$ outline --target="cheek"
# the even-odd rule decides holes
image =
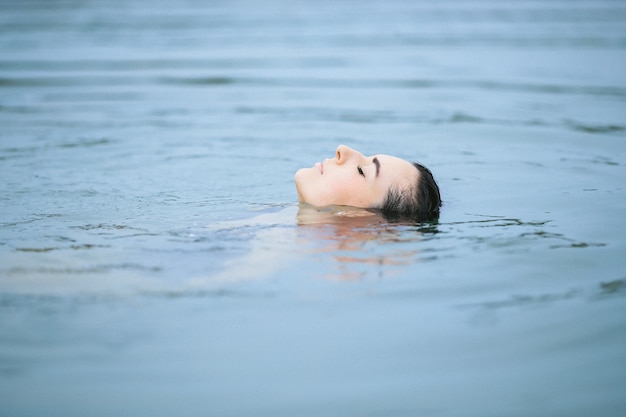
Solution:
[[[345,205],[367,208],[371,206],[371,199],[364,182],[360,178],[354,177],[349,178],[340,178],[333,182],[329,187],[329,194],[332,194],[334,204]]]
[[[314,170],[308,169],[300,169],[294,177],[300,200],[307,203],[320,206],[329,205],[345,205],[365,208],[371,207],[373,203],[371,193],[367,191],[366,183],[361,178],[331,174],[324,176],[318,175]]]

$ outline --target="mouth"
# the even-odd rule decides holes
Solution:
[[[324,171],[324,167],[322,163],[318,162],[315,165],[315,167],[319,170],[321,175],[323,175]]]

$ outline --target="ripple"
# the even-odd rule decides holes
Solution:
[[[157,266],[148,266],[132,263],[123,263],[121,264],[109,264],[80,267],[61,267],[57,268],[53,267],[39,267],[35,268],[17,267],[11,268],[5,271],[9,274],[25,274],[30,273],[70,275],[97,274],[123,270],[128,270],[150,272],[158,272],[162,271],[162,268]]]
[[[507,92],[518,92],[553,95],[575,95],[625,98],[626,88],[612,85],[579,85],[515,82],[503,80],[459,79],[439,79],[435,78],[413,79],[393,78],[389,79],[379,78],[283,77],[237,77],[222,75],[192,76],[172,76],[108,75],[79,74],[51,76],[9,77],[0,78],[0,88],[25,87],[77,87],[147,85],[159,84],[198,87],[244,86],[298,88],[341,89],[444,89]]]
[[[580,288],[571,289],[561,292],[557,292],[538,294],[515,294],[503,299],[484,301],[475,303],[459,304],[456,308],[465,309],[476,309],[497,310],[507,308],[517,308],[529,306],[547,305],[579,298],[586,298],[590,300],[600,300],[609,296],[623,295],[626,294],[626,279],[616,279],[616,280],[605,282],[601,282],[595,286],[586,289]]]
[[[302,88],[309,87],[313,88],[368,89],[390,88],[409,89],[461,89],[527,92],[555,95],[578,95],[626,97],[626,88],[615,86],[603,86],[527,83],[521,83],[502,81],[462,79],[397,79],[363,78],[359,79],[349,78],[324,78],[302,77],[296,78],[274,77],[169,77],[158,79],[162,82],[186,85],[245,85],[295,87]]]
[[[62,214],[50,213],[52,214],[34,214],[32,217],[17,221],[0,223],[0,227],[10,227],[28,224],[39,221],[52,218],[58,218],[66,216]]]
[[[24,252],[43,253],[48,252],[60,249],[61,248],[55,247],[47,247],[43,248],[16,248],[15,250],[20,252]]]
[[[608,124],[604,125],[600,124],[595,125],[587,124],[582,123],[569,120],[565,122],[565,126],[566,125],[574,130],[581,131],[587,133],[608,133],[621,132],[626,130],[626,126],[613,124]]]
[[[626,279],[618,279],[612,281],[606,282],[602,282],[600,285],[603,294],[607,295],[611,295],[621,293],[626,293]]]
[[[163,77],[158,80],[160,83],[167,84],[191,85],[198,86],[215,86],[228,85],[237,83],[239,84],[244,83],[244,79],[236,79],[228,77]]]
[[[100,229],[105,230],[138,230],[145,231],[145,229],[140,229],[125,225],[113,224],[101,223],[99,224],[89,224],[81,226],[74,226],[74,228],[85,230],[96,230]]]
[[[94,249],[107,248],[112,247],[109,245],[87,244],[82,244],[78,245],[74,244],[76,245],[72,245],[65,247],[41,247],[43,248],[30,247],[16,248],[15,250],[19,252],[43,253],[60,250],[69,250],[67,249],[76,250],[90,250]]]
[[[68,142],[57,145],[60,148],[86,148],[104,145],[108,145],[116,142],[107,138],[102,138],[92,139],[84,138],[80,140],[75,142]]]
[[[506,299],[487,301],[475,303],[458,305],[459,308],[480,308],[492,310],[505,308],[520,307],[530,305],[535,305],[550,304],[555,302],[569,300],[583,295],[581,291],[572,289],[561,293],[548,293],[536,295],[522,294],[513,295]]]
[[[71,76],[52,76],[26,77],[0,78],[0,88],[23,87],[70,87],[79,86],[83,87],[133,85],[148,82],[142,77],[137,78],[126,76]]]

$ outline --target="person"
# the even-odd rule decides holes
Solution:
[[[345,145],[338,145],[334,157],[316,163],[313,167],[299,169],[294,176],[299,202],[317,206],[327,206],[332,205],[347,206],[380,211],[386,219],[410,219],[418,221],[432,221],[438,219],[441,205],[441,200],[439,188],[430,170],[418,163],[413,163],[397,157],[381,154],[367,156]]]

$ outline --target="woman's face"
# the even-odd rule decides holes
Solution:
[[[343,205],[364,208],[377,208],[381,206],[390,187],[396,187],[400,192],[408,189],[416,182],[419,172],[410,162],[392,156],[380,154],[366,157],[359,152],[344,145],[340,145],[337,149],[335,157],[317,163],[312,167],[298,170],[295,175],[295,180],[299,201],[317,206],[336,205]]]

